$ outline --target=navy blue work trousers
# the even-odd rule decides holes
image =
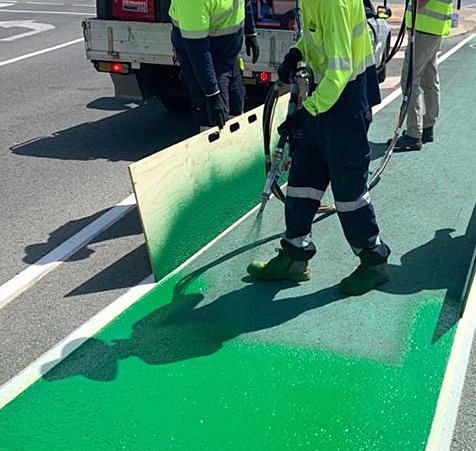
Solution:
[[[371,119],[368,113],[360,114],[339,119],[322,114],[315,117],[303,109],[298,112],[297,124],[300,131],[294,139],[294,150],[288,183],[285,212],[286,220],[286,240],[301,250],[310,249],[309,258],[316,252],[310,238],[313,220],[321,203],[322,198],[329,184],[331,185],[337,212],[345,237],[356,255],[365,255],[370,265],[385,262],[390,252],[389,248],[380,240],[379,229],[367,185],[369,172],[370,148],[367,138],[367,132]]]
[[[246,93],[245,90],[242,73],[238,60],[234,65],[219,64],[215,67],[215,71],[220,91],[225,103],[228,108],[229,116],[238,116],[242,114],[244,110],[245,98]],[[193,117],[198,126],[203,127],[210,127],[208,119],[206,107],[206,99],[197,79],[194,74],[190,61],[185,54],[178,49],[176,51],[181,70],[189,90],[191,98],[191,104]]]

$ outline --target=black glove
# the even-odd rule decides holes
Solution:
[[[296,48],[291,48],[289,52],[286,55],[283,61],[278,69],[278,76],[281,82],[288,84],[290,83],[290,78],[292,73],[296,72],[298,63],[302,60],[302,55],[300,51]]]
[[[206,96],[206,104],[209,126],[217,126],[221,129],[223,128],[228,117],[228,109],[226,105],[220,92],[211,96]]]
[[[252,53],[252,63],[255,64],[258,60],[260,54],[260,50],[258,42],[257,37],[256,35],[247,35],[245,38],[246,54],[250,57]]]

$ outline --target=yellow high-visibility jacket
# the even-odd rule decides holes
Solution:
[[[301,51],[304,61],[313,71],[318,86],[312,95],[304,103],[305,108],[313,115],[326,112],[334,106],[348,84],[365,72],[367,68],[375,65],[372,45],[362,0],[300,0],[302,14],[303,28],[303,35],[295,46]]]
[[[451,15],[453,11],[453,0],[431,0],[422,7],[418,9],[416,19],[416,30],[422,32],[439,36],[444,36],[449,34],[451,29]],[[412,25],[412,1],[411,1],[405,18],[407,27],[410,28]]]

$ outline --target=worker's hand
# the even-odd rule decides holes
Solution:
[[[246,35],[245,38],[246,54],[249,56],[253,55],[252,56],[252,63],[254,64],[258,61],[260,53],[260,49],[256,35]]]
[[[300,51],[296,48],[291,48],[285,57],[278,69],[278,76],[281,82],[288,84],[290,83],[290,78],[292,74],[296,72],[298,63],[302,60],[302,55]]]
[[[226,105],[220,92],[219,92],[211,96],[206,96],[206,105],[209,124],[211,126],[217,126],[221,129],[223,128],[227,119],[228,115],[228,109]]]

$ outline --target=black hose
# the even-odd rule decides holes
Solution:
[[[412,1],[412,23],[409,30],[410,34],[408,42],[410,56],[409,57],[407,81],[405,87],[402,87],[403,98],[399,113],[397,124],[393,137],[388,145],[381,162],[376,171],[372,175],[369,182],[369,190],[377,185],[383,172],[387,166],[390,160],[407,116],[409,105],[409,101],[411,96],[414,77],[415,45],[416,28],[417,6],[417,1]],[[409,0],[407,0],[405,11],[405,15],[409,5]]]
[[[410,0],[406,0],[403,18],[403,20],[396,40],[394,46],[387,57],[384,63],[384,64],[388,64],[395,56],[400,50],[404,40],[405,32],[406,28],[405,21],[406,12],[407,12],[409,6]]]
[[[373,172],[368,185],[370,190],[377,185],[393,154],[396,143],[404,124],[408,111],[414,76],[415,43],[417,8],[417,1],[412,1],[412,23],[410,29],[410,35],[408,44],[410,53],[406,86],[402,88],[403,98],[399,113],[397,125],[393,136],[376,171]],[[278,81],[269,89],[263,109],[263,131],[264,149],[266,164],[266,173],[269,171],[271,162],[271,139],[274,114],[283,84]],[[405,16],[408,10],[410,4],[410,0],[406,0],[406,4],[404,14],[402,26],[397,40],[403,42],[405,31]],[[272,190],[275,196],[284,203],[285,197],[277,183]]]

